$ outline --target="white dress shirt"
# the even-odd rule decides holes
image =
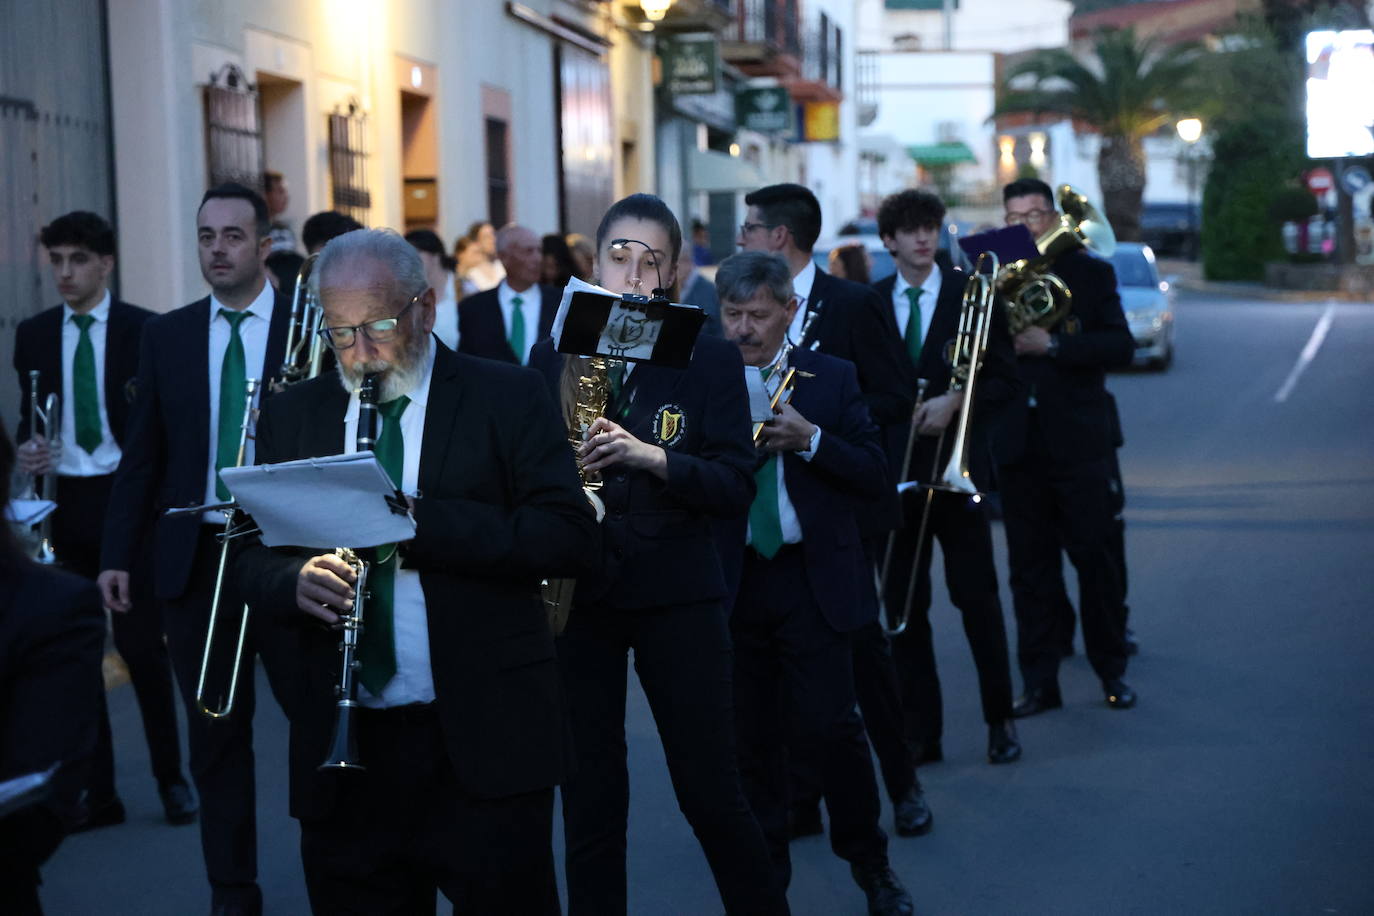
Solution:
[[[394,577],[393,623],[396,673],[383,689],[380,696],[373,696],[359,683],[360,704],[378,708],[433,702],[435,695],[431,666],[426,604],[419,573],[415,570],[401,568],[399,562]],[[413,495],[418,491],[418,480],[427,404],[435,358],[435,347],[430,343],[426,359],[426,368],[416,385],[407,395],[410,401],[400,419],[404,445],[403,472],[399,485],[403,492]],[[348,455],[357,451],[358,395],[354,391],[350,396],[343,423],[343,452]]]
[[[795,346],[801,346],[803,342],[801,338],[803,325],[805,321],[812,289],[817,273],[817,268],[814,261],[808,260],[806,266],[792,279],[793,291],[798,299],[798,307],[789,327],[788,338]]]
[[[779,520],[784,544],[796,544],[802,542],[803,536],[800,522],[786,487],[784,469],[783,453],[777,453],[777,487],[776,496],[779,508]],[[799,457],[808,462],[812,460],[818,450],[822,432],[817,424],[816,431],[807,450],[796,452]],[[781,381],[780,377],[775,376],[764,383],[772,397]],[[776,365],[781,356],[781,349],[772,364]],[[752,543],[752,530],[749,530],[749,542]]]
[[[122,453],[112,433],[106,408],[105,378],[107,330],[112,299],[107,290],[101,301],[88,314],[94,319],[89,328],[89,335],[94,353],[94,367],[101,431],[101,442],[94,452],[88,453],[76,442],[75,409],[76,388],[73,373],[74,358],[81,334],[79,327],[73,320],[77,313],[64,304],[61,337],[62,383],[60,430],[62,447],[57,469],[58,475],[84,477],[111,474],[116,470]]]
[[[231,330],[229,322],[219,312],[226,307],[212,294],[210,300],[208,377],[209,381],[208,439],[209,443],[205,504],[219,502],[216,490],[216,463],[218,455],[217,435],[219,419],[220,381],[224,357],[230,341]],[[265,366],[267,342],[271,323],[275,294],[274,287],[264,281],[262,290],[246,310],[248,315],[238,326],[244,348],[246,378],[259,380],[258,392],[255,396],[255,406],[260,403],[262,383],[280,367],[272,367],[270,373]],[[254,463],[254,443],[251,437],[247,440],[244,463],[249,466]],[[224,524],[224,515],[219,512],[207,512],[203,520],[209,524]]]
[[[527,364],[530,350],[538,338],[540,317],[542,308],[542,298],[539,283],[532,284],[526,291],[516,293],[504,279],[499,284],[497,289],[506,339],[509,341],[515,305],[513,300],[518,296],[521,300],[520,308],[524,316],[525,337],[524,346],[515,354],[522,365]]]
[[[930,273],[921,284],[922,294],[919,299],[921,328],[921,339],[924,346],[934,313],[941,287],[942,277],[938,264],[932,264]],[[905,339],[910,310],[910,301],[906,292],[911,286],[898,270],[893,292],[892,302],[898,333]]]

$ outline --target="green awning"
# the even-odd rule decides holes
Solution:
[[[962,141],[915,145],[907,148],[908,153],[919,165],[928,167],[932,166],[949,165],[977,161],[971,149]]]

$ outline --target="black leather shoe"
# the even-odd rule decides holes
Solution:
[[[923,743],[919,745],[918,750],[915,756],[917,765],[928,763],[943,762],[943,755],[941,742],[938,739],[933,741]]]
[[[1114,709],[1129,709],[1136,705],[1137,699],[1137,694],[1131,687],[1119,679],[1102,682],[1106,698],[1107,705]]]
[[[874,865],[851,864],[851,872],[856,882],[867,895],[869,916],[914,916],[914,903],[911,897],[892,870],[886,859]]]
[[[789,824],[790,838],[794,840],[804,837],[824,834],[824,829],[821,817],[819,803],[800,803],[792,806],[789,812]]]
[[[988,761],[993,764],[1005,764],[1014,762],[1020,758],[1022,752],[1022,748],[1017,738],[1014,722],[1009,719],[989,726],[988,752]]]
[[[126,810],[121,800],[117,796],[101,801],[84,800],[80,803],[74,815],[74,823],[70,832],[75,833],[103,827],[121,824],[126,821]]]
[[[197,818],[198,806],[188,785],[182,781],[160,787],[159,792],[167,822],[173,825],[187,825],[195,822]]]
[[[1126,656],[1133,656],[1139,653],[1139,644],[1133,632],[1130,628],[1126,628],[1124,641]]]
[[[905,837],[920,836],[930,832],[933,825],[933,817],[924,795],[923,789],[917,780],[903,797],[894,803],[894,817],[896,834]]]
[[[1062,708],[1062,700],[1058,687],[1046,687],[1029,688],[1013,705],[1012,718],[1022,718],[1032,716],[1050,709]]]

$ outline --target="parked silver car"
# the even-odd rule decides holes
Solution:
[[[1154,254],[1148,245],[1132,242],[1120,242],[1110,260],[1115,270],[1123,308],[1136,344],[1134,361],[1138,365],[1144,364],[1156,369],[1165,369],[1171,364],[1174,354],[1174,292],[1171,278],[1160,278]]]

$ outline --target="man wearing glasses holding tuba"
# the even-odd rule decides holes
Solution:
[[[581,574],[599,547],[595,521],[569,454],[564,426],[541,379],[531,371],[454,353],[432,336],[436,302],[416,250],[391,230],[356,230],[326,245],[315,270],[324,317],[323,335],[337,356],[338,369],[277,394],[259,419],[257,457],[261,464],[357,451],[364,376],[379,375],[377,457],[409,499],[417,533],[406,543],[379,548],[365,580],[367,624],[359,644],[358,770],[319,767],[330,746],[340,665],[338,618],[358,601],[355,570],[338,555],[248,543],[235,559],[234,574],[255,614],[270,616],[294,633],[298,677],[291,718],[291,814],[300,820],[302,862],[314,912],[432,912],[437,888],[462,912],[558,913],[552,850],[553,787],[564,773],[562,706],[553,640],[539,590],[542,578]]]

